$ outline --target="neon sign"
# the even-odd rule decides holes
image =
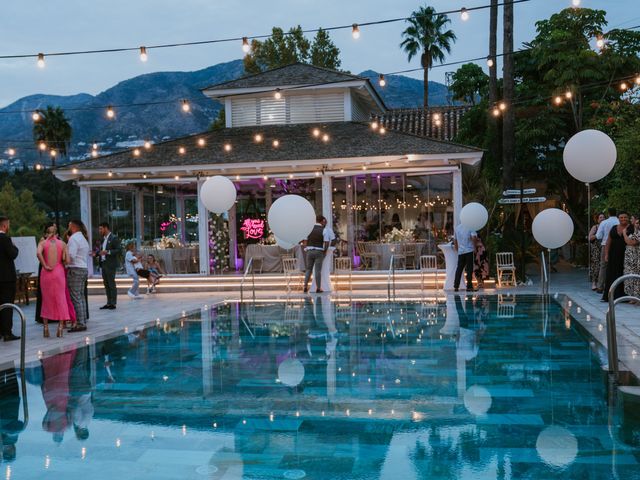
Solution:
[[[240,229],[244,231],[244,235],[245,239],[259,239],[263,237],[265,224],[264,220],[260,219],[252,219],[248,218],[243,221],[243,225]]]

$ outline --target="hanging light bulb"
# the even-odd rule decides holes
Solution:
[[[257,143],[261,143],[263,141],[263,137],[261,133],[260,135],[259,133],[254,136],[254,141]]]
[[[92,145],[92,150],[97,150],[98,148],[98,144],[95,140]]]
[[[180,179],[179,175],[175,175],[174,178],[174,180],[179,181],[177,180],[181,180]]]
[[[354,23],[352,26],[352,35],[353,39],[359,39],[360,37],[360,30],[358,24]]]
[[[178,150],[179,154],[184,155],[186,152],[186,148],[184,146],[180,146]]]
[[[322,137],[322,139],[325,143],[329,141],[330,138],[328,134],[324,134]]]
[[[567,91],[566,93],[565,91],[565,98],[569,100],[572,98],[572,93],[571,91]]]
[[[380,87],[384,87],[386,85],[386,81],[383,73],[379,75],[379,81],[378,79],[379,85]]]
[[[186,113],[190,111],[190,106],[189,102],[185,99],[183,99],[182,102],[182,111]]]
[[[274,95],[274,97],[276,100],[280,100],[282,98],[282,94],[279,88],[276,88]]]
[[[468,8],[462,7],[460,11],[460,16],[462,21],[467,21],[469,18],[470,15],[467,9]]]
[[[106,114],[109,119],[113,119],[115,117],[115,113],[112,107],[113,106],[108,106],[107,109]]]
[[[560,96],[556,96],[554,99],[554,102],[556,105],[560,105],[562,102],[562,98]]]
[[[35,122],[39,121],[41,117],[40,113],[38,111],[34,111],[32,114],[32,120]]]
[[[73,169],[72,167],[72,173],[74,174],[78,174],[78,169],[74,167]]]
[[[378,122],[374,121],[371,124],[372,131],[373,130],[377,130],[379,125],[378,126]]]
[[[152,145],[150,141],[149,142],[148,140],[144,142],[144,148],[148,150],[151,149]]]
[[[38,53],[37,62],[37,66],[40,68],[44,68],[45,66],[45,58],[43,53]]]
[[[491,56],[488,56],[487,59],[487,64],[489,68],[493,67],[495,63],[494,60]]]
[[[637,77],[636,75],[635,82],[638,85],[640,85],[640,75],[638,75]]]
[[[620,85],[620,90],[624,92],[625,91],[628,89],[628,84],[626,82],[622,82]]]
[[[15,149],[10,147],[10,148],[7,149],[7,152],[9,156],[14,156],[16,152],[16,150]]]
[[[147,62],[148,58],[147,50],[145,46],[141,46],[140,49],[140,60],[143,62]]]
[[[243,37],[242,40],[242,51],[246,54],[248,54],[249,53],[251,48],[247,37]]]
[[[51,149],[53,150],[50,150],[50,156],[52,157],[56,157],[57,155],[57,151],[55,149]]]
[[[581,2],[581,0],[572,0],[572,6],[577,8],[578,7],[580,6]]]
[[[277,140],[273,140],[272,144],[274,148],[278,148],[280,144],[279,140],[275,139]]]
[[[147,179],[147,174],[146,173],[142,175],[143,180],[144,179]]]
[[[108,177],[113,177],[113,173],[110,169],[108,172]]]
[[[198,146],[203,147],[206,145],[206,142],[204,138],[199,138],[197,142],[198,144]]]
[[[230,152],[232,149],[232,145],[230,143],[226,143],[224,146],[224,149],[226,152]]]
[[[92,150],[91,154],[93,158],[99,157],[98,156],[99,154],[97,150]]]
[[[42,140],[39,144],[39,148],[41,151],[45,151],[47,148],[47,146],[45,142],[43,141]]]
[[[38,163],[38,164],[35,165],[35,170],[39,171],[42,170],[42,165]]]
[[[139,148],[135,148],[133,151],[133,155],[137,157],[139,157],[141,153],[140,149]]]
[[[382,125],[379,129],[379,133],[381,134],[385,134],[386,132],[386,131],[385,127],[382,127]]]
[[[506,103],[504,102],[500,102],[498,106],[501,111],[505,111],[507,107]]]
[[[498,107],[494,107],[492,111],[493,116],[496,117],[500,116],[500,109]]]

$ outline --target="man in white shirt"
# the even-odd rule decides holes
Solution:
[[[316,293],[322,293],[322,278],[321,280],[322,265],[325,255],[328,250],[330,242],[326,240],[325,230],[326,220],[321,214],[316,217],[316,222],[311,232],[306,240],[305,251],[305,258],[306,268],[304,280],[304,286],[303,291],[308,293],[308,284],[312,274],[314,275],[316,286]]]
[[[605,248],[609,235],[609,234],[613,227],[619,225],[619,221],[617,216],[617,212],[615,208],[609,208],[608,213],[609,217],[601,222],[596,233],[596,239],[601,243],[601,249],[600,268],[598,276],[597,291],[598,293],[602,293],[605,285],[605,279],[607,267],[607,262],[605,258]]]
[[[321,275],[321,282],[320,289],[325,292],[331,291],[331,280],[330,276],[333,263],[333,253],[336,247],[336,236],[332,228],[328,227],[326,218],[322,217],[320,224],[324,227],[323,232],[323,245],[328,245],[322,262]],[[311,288],[312,292],[317,287],[315,278],[313,278]]]
[[[475,246],[477,237],[477,233],[468,229],[461,224],[455,227],[454,236],[454,246],[458,253],[458,258],[456,271],[454,281],[454,291],[458,292],[463,271],[466,270],[466,287],[467,291],[473,291],[472,277],[473,273],[474,257]]]
[[[75,332],[83,331],[87,329],[88,310],[87,293],[88,262],[90,247],[84,233],[86,230],[82,221],[73,219],[69,222],[68,227],[70,234],[68,242],[68,254],[69,260],[67,272],[67,281],[70,297],[76,313],[76,325],[68,331]]]

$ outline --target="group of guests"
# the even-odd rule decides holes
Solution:
[[[593,290],[602,295],[601,302],[607,302],[610,288],[617,278],[627,274],[640,274],[640,215],[630,215],[625,211],[618,212],[613,208],[609,208],[607,218],[603,213],[599,213],[595,219],[595,223],[589,232],[590,250],[590,271]],[[640,297],[640,280],[626,280],[615,289],[614,298],[618,298],[625,295]]]

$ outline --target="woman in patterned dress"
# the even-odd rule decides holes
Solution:
[[[489,276],[489,260],[488,253],[479,235],[477,235],[476,239],[474,255],[474,275],[477,281],[477,288],[484,288],[484,282]]]
[[[640,274],[640,233],[639,218],[637,214],[632,217],[632,224],[634,228],[633,232],[629,235],[624,231],[624,238],[626,245],[624,264],[624,274]],[[632,279],[630,280],[625,280],[625,295],[640,297],[640,280],[636,279]]]
[[[597,290],[598,277],[600,268],[601,252],[600,243],[595,236],[600,223],[605,219],[605,215],[601,212],[594,218],[595,222],[590,231],[588,236],[590,255],[590,278],[592,282],[592,290]]]

